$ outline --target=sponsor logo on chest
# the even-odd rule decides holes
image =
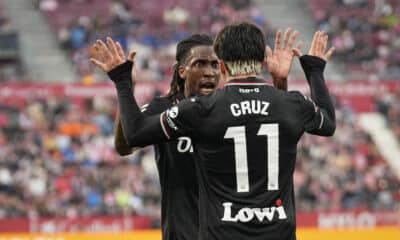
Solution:
[[[248,222],[254,219],[256,219],[260,222],[268,221],[272,221],[276,215],[280,219],[287,219],[287,215],[283,206],[276,206],[261,208],[247,208],[249,207],[242,208],[236,213],[232,212],[232,202],[224,202],[223,204],[224,210],[224,214],[221,220],[229,222]]]

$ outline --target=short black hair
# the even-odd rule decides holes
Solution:
[[[177,44],[176,52],[176,56],[175,58],[177,62],[175,66],[173,77],[167,97],[171,97],[175,96],[179,93],[183,93],[184,89],[185,80],[179,76],[179,66],[184,63],[189,55],[191,49],[198,46],[213,46],[213,39],[209,35],[203,34],[194,34],[184,39]]]
[[[219,59],[225,62],[250,61],[256,61],[261,62],[265,59],[265,55],[266,37],[264,32],[261,28],[254,24],[246,22],[237,23],[225,26],[217,35],[214,44],[214,50],[216,54]]]

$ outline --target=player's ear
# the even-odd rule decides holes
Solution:
[[[226,73],[226,67],[223,61],[222,60],[218,60],[221,73],[224,74]]]
[[[186,68],[183,66],[179,66],[178,69],[178,73],[180,78],[185,79],[186,79]]]

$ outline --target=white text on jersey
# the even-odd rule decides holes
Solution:
[[[239,103],[233,103],[230,105],[230,109],[233,116],[238,117],[242,115],[251,114],[255,114],[268,115],[268,111],[267,110],[270,104],[271,103],[263,101],[257,100],[245,100],[247,101],[242,101]]]
[[[275,215],[275,213],[278,213],[278,219],[287,219],[287,216],[285,210],[282,206],[275,206],[264,208],[247,208],[249,207],[242,208],[237,212],[235,216],[232,216],[232,210],[231,208],[233,204],[230,202],[225,202],[222,204],[224,208],[224,215],[221,220],[223,221],[236,222],[247,222],[251,221],[255,216],[259,221],[263,223],[264,219],[268,221],[272,221]]]
[[[181,153],[190,152],[192,153],[193,152],[193,148],[191,140],[189,137],[180,137],[178,138],[177,151]]]
[[[259,93],[260,91],[260,89],[258,88],[254,88],[250,89],[246,88],[247,89],[241,88],[239,88],[239,92],[242,93],[252,93],[256,92],[254,93]]]

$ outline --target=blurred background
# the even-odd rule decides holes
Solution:
[[[126,0],[0,0],[0,238],[5,239],[22,234],[81,232],[85,233],[104,232],[121,233],[119,239],[161,239],[157,234],[160,227],[160,187],[152,148],[148,147],[126,157],[118,157],[113,146],[113,132],[117,103],[113,84],[88,61],[94,39],[111,36],[127,49],[136,49],[139,81],[136,90],[138,101],[142,104],[167,91],[172,74],[176,42],[193,33],[207,33],[214,36],[225,25],[236,21],[247,20],[258,24],[265,30],[272,48],[276,30],[291,27],[300,31],[299,40],[303,41],[303,52],[307,51],[314,32],[318,29],[326,31],[336,49],[333,59],[329,62],[326,77],[336,105],[337,129],[334,137],[329,139],[305,135],[300,143],[294,179],[300,239],[311,239],[326,230],[325,239],[334,239],[332,233],[347,230],[369,231],[362,239],[400,238],[400,0],[394,0]],[[309,93],[304,75],[296,58],[289,80],[289,88]],[[134,235],[153,229],[147,235]],[[265,71],[264,78],[271,79]],[[359,239],[357,234],[350,239]],[[56,235],[63,239],[67,235]],[[311,232],[301,232],[311,228]]]

